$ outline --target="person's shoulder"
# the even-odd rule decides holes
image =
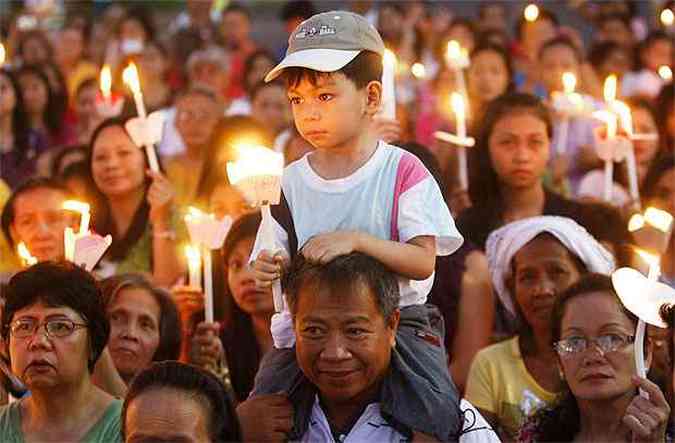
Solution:
[[[517,337],[513,337],[513,338],[502,341],[488,346],[479,351],[476,355],[476,362],[480,361],[484,364],[495,364],[506,359],[510,359],[514,358],[514,349],[517,345]]]

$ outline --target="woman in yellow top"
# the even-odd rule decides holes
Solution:
[[[513,222],[493,232],[488,239],[486,249],[492,281],[500,301],[509,313],[515,316],[520,326],[518,335],[508,340],[488,347],[477,354],[470,369],[465,396],[506,440],[513,439],[526,418],[542,406],[552,403],[561,386],[556,354],[550,344],[551,329],[550,324],[552,306],[557,296],[589,271],[608,274],[614,269],[614,258],[586,230],[570,219],[556,216],[540,216]]]

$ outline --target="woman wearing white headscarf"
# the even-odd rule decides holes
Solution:
[[[550,344],[550,316],[554,299],[587,272],[610,274],[615,268],[613,256],[582,227],[569,218],[553,216],[540,216],[513,222],[493,232],[487,240],[486,250],[492,282],[499,299],[508,312],[515,316],[520,325],[518,334],[509,340],[490,346],[479,352],[474,360],[469,374],[465,396],[505,439],[513,439],[526,418],[539,408],[554,401],[561,382],[555,353]]]

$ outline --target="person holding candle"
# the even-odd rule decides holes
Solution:
[[[471,365],[465,396],[506,440],[513,439],[524,419],[541,406],[554,400],[560,382],[555,366],[555,356],[547,341],[550,333],[550,308],[555,299],[568,287],[588,272],[610,273],[614,268],[614,261],[610,253],[585,230],[567,217],[540,216],[513,222],[492,233],[488,239],[487,254],[488,264],[493,284],[502,308],[506,310],[508,323],[517,324],[515,337],[479,351]]]
[[[106,279],[101,282],[102,294],[106,308],[106,316],[110,323],[110,336],[107,345],[115,367],[127,386],[135,376],[154,361],[177,360],[181,349],[180,322],[176,306],[168,293],[154,286],[142,276],[137,274],[125,274]]]
[[[472,120],[480,121],[488,103],[497,97],[513,89],[512,79],[513,73],[510,56],[504,48],[491,43],[481,43],[470,54],[471,63],[467,71],[467,89],[470,101]]]
[[[75,128],[77,143],[84,145],[88,144],[95,129],[101,123],[102,118],[98,113],[96,102],[99,87],[96,79],[92,77],[81,82],[75,91],[73,104],[75,119]]]
[[[24,243],[30,253],[40,261],[57,261],[64,258],[64,230],[68,227],[76,227],[76,221],[70,214],[63,209],[63,204],[70,196],[69,191],[54,179],[42,178],[37,178],[26,181],[16,188],[5,205],[2,212],[2,231],[11,248],[16,251],[17,244]]]
[[[317,149],[285,169],[282,181],[282,204],[272,207],[272,215],[278,224],[275,242],[283,251],[273,259],[271,251],[263,250],[260,231],[251,258],[255,259],[256,279],[261,287],[270,287],[281,274],[280,257],[302,255],[311,262],[326,263],[336,257],[358,251],[378,259],[399,276],[401,288],[402,321],[394,354],[398,368],[409,368],[391,375],[395,389],[388,401],[395,420],[410,431],[418,431],[446,441],[461,430],[458,394],[449,376],[441,331],[431,327],[430,318],[438,318],[437,308],[425,304],[433,279],[436,255],[449,255],[462,244],[463,239],[457,230],[437,184],[429,172],[417,158],[401,149],[378,140],[372,129],[372,120],[381,107],[383,42],[379,35],[362,16],[343,11],[333,11],[314,16],[294,30],[286,57],[266,78],[269,82],[280,75],[284,78],[298,131]],[[273,316],[272,325],[275,347],[261,367],[252,396],[291,391],[295,379],[301,376],[291,345],[295,339],[288,310]],[[428,390],[411,389],[410,379],[423,380]]]
[[[516,41],[513,61],[515,71],[514,80],[516,88],[520,91],[532,93],[538,96],[544,96],[546,92],[541,82],[537,66],[537,59],[540,49],[544,43],[558,35],[559,23],[557,16],[547,9],[539,8],[538,16],[533,22],[521,15],[516,25],[515,35]]]
[[[227,367],[229,375],[228,380],[238,402],[245,401],[253,388],[254,379],[263,358],[272,348],[272,336],[270,332],[271,320],[274,311],[271,290],[256,288],[253,271],[248,263],[261,219],[260,213],[251,213],[243,216],[235,222],[229,232],[222,250],[222,260],[225,266],[225,282],[222,295],[215,301],[222,313],[219,322],[222,326],[201,322],[197,324],[192,335],[189,358],[191,363],[210,369]],[[197,296],[198,302],[191,306],[187,303],[190,298],[182,298],[184,312],[202,312],[203,301]]]
[[[168,69],[169,59],[169,55],[167,49],[159,42],[155,40],[151,40],[146,42],[138,59],[138,66],[141,84],[143,87],[143,97],[147,107],[148,113],[161,109],[169,107],[173,101],[173,94],[167,82],[166,75]]]
[[[155,285],[169,286],[176,282],[183,272],[182,251],[176,243],[177,236],[176,231],[177,221],[173,211],[174,192],[171,184],[162,173],[148,170],[147,158],[143,150],[134,144],[125,129],[125,119],[110,119],[105,121],[95,130],[89,148],[87,162],[91,169],[95,192],[98,196],[98,205],[94,209],[93,230],[102,235],[112,234],[113,243],[104,257],[105,265],[116,268],[116,273],[143,272],[152,274]]]
[[[521,431],[520,438],[524,442],[543,441],[625,441],[664,441],[671,408],[657,385],[647,379],[637,377],[632,345],[637,318],[623,306],[607,276],[592,274],[583,278],[558,298],[553,306],[550,342],[557,354],[557,365],[564,380],[563,389],[555,404],[538,412]],[[644,348],[648,366],[651,361],[652,342],[647,341]],[[638,388],[646,392],[647,398],[638,393]]]
[[[627,241],[628,235],[625,224],[616,210],[600,205],[576,202],[565,198],[544,188],[543,178],[550,155],[550,144],[553,128],[550,113],[541,100],[529,94],[514,93],[500,96],[488,106],[477,138],[476,147],[471,149],[469,194],[473,206],[460,214],[457,221],[459,230],[478,247],[484,250],[486,239],[492,231],[509,222],[540,215],[557,215],[571,218],[587,229],[597,239],[608,244],[615,253],[621,252],[621,246]]]

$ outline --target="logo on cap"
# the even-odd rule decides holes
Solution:
[[[296,39],[301,39],[319,36],[331,35],[336,34],[336,28],[326,25],[322,25],[318,30],[313,26],[309,28],[302,28],[295,36]]]

